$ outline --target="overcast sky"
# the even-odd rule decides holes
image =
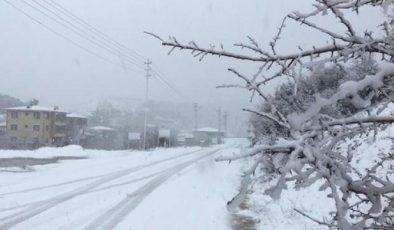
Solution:
[[[295,10],[305,11],[311,9],[310,0],[295,1],[283,0],[120,0],[114,1],[102,0],[54,0],[117,41],[125,45],[142,56],[152,59],[155,68],[163,73],[167,81],[183,95],[178,95],[153,78],[151,82],[150,98],[157,100],[192,102],[244,106],[248,104],[248,93],[238,89],[216,89],[215,86],[225,83],[241,82],[227,71],[227,67],[234,67],[246,73],[253,73],[257,67],[250,63],[210,57],[201,62],[194,58],[187,52],[176,51],[168,57],[169,49],[161,46],[159,42],[143,33],[148,30],[164,37],[172,35],[183,41],[192,40],[202,45],[223,43],[224,46],[236,51],[231,45],[236,42],[247,41],[246,36],[251,36],[263,44],[268,44],[286,13]],[[116,64],[114,65],[102,60],[49,31],[8,4],[4,0],[0,0],[0,80],[0,93],[7,94],[26,100],[37,98],[43,104],[64,106],[68,108],[100,99],[121,97],[144,98],[145,82],[142,60],[135,60],[139,68],[79,37],[74,33],[47,18],[20,0],[11,0],[15,5],[57,32]],[[282,40],[281,51],[290,52],[299,45],[310,46],[326,42],[326,38],[307,30],[302,30],[292,22],[285,30],[287,37]],[[366,11],[357,24],[362,28],[374,28],[379,22],[376,16],[379,12]],[[25,0],[30,4],[42,10],[36,2],[46,4],[44,0]],[[333,22],[322,22],[339,30]]]

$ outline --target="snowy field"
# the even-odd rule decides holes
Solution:
[[[46,158],[62,156],[84,157],[84,159],[62,160],[57,163],[22,167],[0,168],[0,229],[131,229],[135,230],[156,229],[231,229],[226,203],[236,194],[239,182],[241,162],[228,163],[224,162],[215,162],[215,157],[237,154],[245,143],[244,140],[231,139],[225,144],[206,148],[194,147],[186,148],[160,149],[147,152],[137,151],[110,151],[84,150],[76,145],[62,148],[45,148],[34,151],[0,151],[0,158],[30,157],[35,158]]]

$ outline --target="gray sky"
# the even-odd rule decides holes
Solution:
[[[165,37],[172,35],[183,41],[193,40],[202,45],[223,43],[225,47],[237,51],[231,45],[236,42],[247,41],[246,36],[251,36],[263,44],[268,44],[285,14],[295,9],[302,11],[310,9],[310,0],[297,1],[281,0],[120,0],[113,1],[94,0],[54,0],[116,40],[145,57],[149,57],[175,88],[182,92],[182,96],[176,95],[156,80],[152,81],[150,95],[151,99],[190,102],[231,105],[236,107],[247,106],[249,94],[239,89],[215,89],[216,84],[241,82],[225,70],[229,67],[234,67],[246,73],[252,73],[257,69],[254,64],[230,60],[208,57],[201,63],[187,52],[176,51],[168,57],[168,48],[162,47],[158,41],[146,35],[142,31],[149,31]],[[58,105],[69,108],[74,106],[109,97],[113,98],[122,97],[143,98],[145,81],[143,69],[131,66],[129,70],[108,63],[82,50],[69,42],[45,29],[1,0],[0,1],[0,52],[0,93],[8,94],[26,100],[36,98],[40,100],[41,104]],[[122,61],[118,57],[87,42],[66,29],[25,5],[21,0],[10,0],[16,5],[55,30],[91,50],[121,65]],[[281,51],[292,52],[297,45],[310,46],[326,42],[326,38],[290,23],[285,32],[288,37],[282,42]],[[358,24],[362,27],[374,28],[379,21],[376,16],[379,12],[362,12],[366,15]],[[334,24],[335,20],[321,22],[336,29],[340,29]],[[31,4],[36,4],[31,0],[25,0]]]

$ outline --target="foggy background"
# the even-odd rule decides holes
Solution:
[[[246,129],[247,113],[240,111],[246,107],[253,107],[257,102],[249,103],[249,92],[239,89],[216,89],[217,85],[242,82],[229,72],[226,68],[233,67],[246,74],[253,74],[257,69],[257,65],[207,56],[201,63],[188,52],[174,51],[171,55],[167,55],[169,49],[161,46],[158,40],[142,32],[149,31],[166,38],[170,35],[185,43],[192,40],[201,46],[222,43],[228,50],[239,51],[233,44],[242,41],[247,41],[246,36],[250,36],[265,45],[271,40],[285,15],[295,9],[301,11],[310,10],[312,1],[228,0],[120,0],[114,1],[94,0],[60,0],[56,1],[79,17],[136,53],[132,63],[95,45],[47,18],[38,11],[26,4],[26,2],[39,9],[44,10],[34,0],[12,1],[15,6],[63,36],[56,35],[2,0],[0,4],[0,52],[0,93],[20,98],[24,102],[36,97],[42,105],[56,105],[72,111],[87,113],[100,101],[121,102],[120,107],[127,108],[143,102],[145,95],[145,74],[143,61],[148,57],[153,63],[153,69],[159,71],[170,87],[155,78],[151,78],[149,96],[150,100],[175,102],[190,111],[191,120],[193,112],[193,103],[197,102],[201,107],[201,116],[206,116],[206,125],[215,126],[215,110],[220,107],[224,111],[229,111],[229,127],[235,127],[234,133]],[[289,26],[285,29],[288,37],[279,47],[286,52],[295,51],[288,47],[312,47],[312,45],[325,43],[320,34],[316,34],[305,28]],[[380,12],[362,11],[365,16],[362,22],[356,24],[376,29]],[[114,63],[109,63],[67,41],[64,36]],[[320,22],[329,26],[333,22]],[[271,88],[265,88],[265,92],[272,92]]]

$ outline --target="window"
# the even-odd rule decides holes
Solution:
[[[15,124],[11,124],[10,128],[13,132],[14,131],[18,130],[18,126]]]
[[[40,112],[34,112],[33,115],[35,119],[40,119]]]
[[[49,127],[50,126],[46,125],[46,131],[49,131]]]
[[[10,140],[11,138],[11,142],[16,142],[17,141],[17,137],[11,137]]]
[[[18,112],[14,111],[12,111],[11,114],[11,118],[18,118]]]
[[[49,119],[50,117],[50,113],[48,112],[44,113],[46,114],[46,118]]]
[[[28,125],[25,125],[25,128],[28,128]]]
[[[25,112],[25,116],[28,116],[29,114],[29,112]]]
[[[33,131],[35,132],[39,132],[40,130],[40,125],[33,125]]]
[[[33,138],[33,143],[39,143],[39,138]]]

